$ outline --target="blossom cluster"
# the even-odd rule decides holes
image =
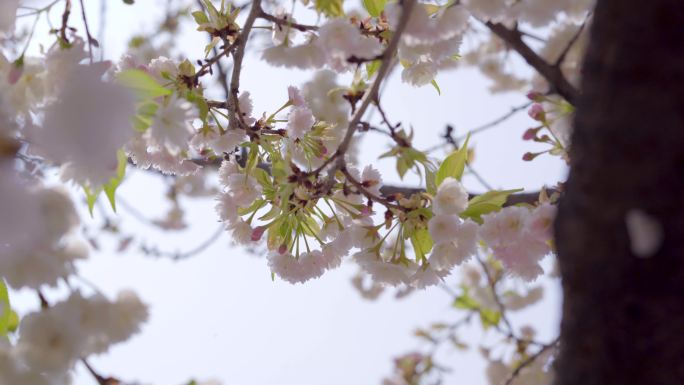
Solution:
[[[407,0],[354,14],[313,4],[325,17],[316,25],[298,24],[293,15],[280,11],[270,14],[255,0],[243,25],[237,22],[241,11],[222,2],[219,9],[209,0],[203,1],[205,11],[192,12],[198,31],[209,36],[205,60],[173,59],[141,44],[115,63],[93,60],[94,40],[87,31],[85,40],[68,23],[69,13],[65,11],[62,28],[52,30],[55,41],[37,56],[0,49],[0,207],[4,219],[0,223],[0,285],[37,291],[42,302],[42,309],[23,315],[15,339],[0,338],[0,371],[14,384],[64,384],[76,361],[101,352],[135,334],[148,317],[146,307],[133,292],[122,292],[115,301],[98,295],[88,297],[72,287],[68,298],[49,305],[41,292],[67,282],[77,273],[77,261],[88,257],[89,247],[78,236],[81,221],[68,190],[43,173],[58,170],[61,180],[82,188],[90,209],[103,191],[113,207],[128,164],[181,178],[209,176],[217,180],[216,215],[238,245],[265,245],[267,264],[274,276],[293,284],[316,278],[350,260],[373,285],[367,292],[370,297],[384,286],[420,289],[441,283],[456,268],[480,253],[501,264],[506,273],[530,282],[543,273],[540,260],[553,251],[551,228],[556,207],[549,202],[507,206],[507,198],[519,190],[491,191],[470,197],[461,180],[469,160],[468,141],[440,160],[412,147],[412,134],[389,122],[380,107],[378,89],[394,65],[401,66],[401,81],[414,86],[437,85],[436,76],[460,62],[463,40],[478,33],[477,22],[510,24],[515,20],[537,27],[555,27],[541,54],[548,60],[566,59],[557,65],[574,82],[578,81],[580,48],[564,49],[568,41],[582,40],[580,22],[591,6],[592,0],[475,0],[434,4]],[[527,131],[524,139],[551,144],[551,153],[564,156],[571,106],[559,97],[546,95],[544,79],[520,80],[505,72],[500,62],[506,47],[494,37],[462,55],[496,82],[497,90],[532,87],[530,115],[539,125]],[[271,39],[259,56],[272,66],[311,70],[308,82],[281,90],[283,106],[274,111],[258,111],[249,91],[239,89],[240,70],[255,18],[270,21]],[[371,129],[364,112],[374,107],[380,110],[393,148],[380,157],[395,157],[400,178],[410,170],[420,177],[421,185],[409,191],[389,192],[375,167],[357,163],[354,151],[360,132]],[[232,55],[233,65],[224,100],[210,100],[207,83],[221,59]],[[9,0],[0,3],[0,38],[17,43],[14,33],[17,12],[20,0]],[[166,220],[157,221],[158,226],[173,230],[184,227],[181,210],[175,205]],[[35,12],[37,22],[58,0]],[[417,357],[408,357],[415,369],[424,363]]]

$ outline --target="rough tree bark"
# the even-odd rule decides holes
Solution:
[[[571,170],[556,222],[556,239],[564,292],[563,317],[561,328],[561,352],[556,364],[558,385],[684,384],[684,0],[599,0],[596,8],[591,42],[585,60],[582,90],[577,111],[571,151]],[[664,241],[656,254],[649,258],[638,258],[632,254],[624,214],[635,208],[643,210],[663,225]]]

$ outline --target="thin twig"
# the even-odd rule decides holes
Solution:
[[[367,90],[361,102],[360,106],[352,117],[344,137],[337,150],[331,157],[337,160],[335,164],[330,170],[328,176],[328,191],[334,183],[334,176],[337,171],[343,168],[345,164],[344,155],[348,149],[354,134],[358,127],[360,121],[372,101],[377,99],[378,92],[381,84],[384,78],[393,64],[393,59],[403,33],[407,25],[416,0],[404,0],[402,3],[402,11],[400,19],[389,43],[383,54],[383,58],[382,63],[377,73],[376,77],[369,90]]]
[[[482,132],[495,127],[499,125],[515,115],[519,112],[528,108],[533,102],[529,101],[522,105],[512,107],[510,111],[492,121],[472,129],[455,139],[455,141],[459,142],[464,140],[469,134],[471,136]],[[445,142],[434,146],[427,149],[426,152],[431,152],[449,145],[449,142]]]
[[[216,63],[220,79],[220,84],[224,91],[224,97],[228,100],[230,93],[227,74],[220,61],[216,59],[215,63]],[[215,46],[211,49],[215,57],[219,57],[220,55],[219,49]],[[196,0],[196,2],[200,8],[204,9],[204,5],[202,0]],[[209,41],[211,44],[213,37],[209,34]]]
[[[522,39],[522,33],[516,29],[508,29],[505,25],[498,23],[486,22],[485,24],[491,31],[508,44],[508,46],[521,55],[526,62],[538,72],[541,76],[545,78],[552,90],[560,95],[572,105],[576,105],[580,94],[578,89],[570,83],[559,68],[549,63],[528,46]]]
[[[215,243],[218,240],[225,230],[224,226],[222,225],[217,228],[217,230],[213,233],[205,240],[197,246],[187,251],[183,252],[165,252],[161,251],[153,252],[151,253],[155,256],[164,256],[169,257],[175,261],[189,258],[199,254]]]
[[[578,40],[582,33],[588,21],[591,16],[591,12],[590,11],[576,32],[572,37],[554,64],[554,66],[559,67],[562,65],[565,60],[567,55],[571,49]]]
[[[400,206],[390,202],[390,201],[383,197],[378,196],[370,192],[364,187],[362,183],[356,180],[349,172],[344,166],[340,171],[345,175],[345,179],[350,182],[353,186],[357,188],[358,192],[359,192],[365,196],[370,200],[381,204],[388,208],[392,208],[394,209],[400,210],[404,209]]]
[[[86,37],[88,41],[88,47],[89,61],[91,65],[93,62],[93,55],[92,44],[94,39],[93,38],[90,32],[89,25],[87,20],[86,11],[84,3],[84,0],[80,0],[81,13],[86,32]]]
[[[69,43],[66,33],[68,21],[71,11],[71,0],[66,0],[65,3],[65,7],[62,16],[62,24],[60,30],[60,37],[65,45]]]
[[[513,381],[517,378],[521,371],[533,363],[542,355],[547,351],[552,348],[556,347],[560,343],[560,338],[558,338],[552,342],[548,344],[543,346],[540,350],[519,364],[519,366],[513,371],[504,384],[505,385],[511,385]]]
[[[508,334],[517,341],[521,340],[514,334],[514,330],[506,314],[506,309],[499,297],[496,286],[497,284],[496,278],[492,276],[486,263],[481,258],[478,252],[475,256],[478,262],[481,266],[486,276],[489,287],[493,298],[499,310],[502,320],[506,326],[508,330]]]
[[[303,32],[307,31],[318,30],[320,27],[313,25],[306,25],[293,22],[289,20],[280,18],[265,12],[265,11],[261,10],[257,17],[270,21],[280,26],[290,27],[298,30]]]
[[[263,12],[261,9],[261,0],[253,0],[251,9],[240,34],[235,40],[236,48],[233,54],[233,69],[230,84],[230,95],[228,99],[229,113],[229,119],[231,127],[235,128],[242,127],[244,124],[242,117],[240,114],[238,97],[240,84],[240,76],[242,68],[242,64],[245,52],[245,48],[252,28],[259,14]]]

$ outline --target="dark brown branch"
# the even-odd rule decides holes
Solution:
[[[408,197],[413,194],[425,192],[423,188],[389,185],[385,185],[380,188],[381,193],[385,196],[396,194],[401,194]],[[535,192],[513,194],[509,196],[505,206],[509,206],[524,203],[529,204],[533,204],[537,202],[539,197],[539,191]],[[558,191],[554,189],[547,189],[548,196]],[[472,198],[481,194],[472,193],[468,195]]]
[[[251,9],[249,13],[242,29],[235,41],[236,48],[233,54],[233,69],[230,84],[230,94],[228,100],[230,126],[234,128],[244,127],[245,125],[239,109],[239,103],[238,98],[240,83],[240,77],[245,50],[246,45],[253,26],[259,14],[263,12],[261,8],[261,0],[253,0]]]
[[[540,75],[546,79],[552,89],[573,105],[577,103],[580,93],[567,79],[558,67],[548,63],[541,57],[522,40],[522,33],[516,29],[510,29],[503,25],[498,23],[487,22],[485,25],[511,48],[520,54],[527,63],[537,71]]]
[[[404,0],[402,4],[402,9],[401,16],[393,35],[383,53],[383,59],[374,81],[361,100],[361,104],[352,117],[346,132],[336,152],[329,158],[324,163],[323,167],[327,166],[334,159],[336,160],[335,164],[330,168],[329,172],[328,189],[332,187],[335,173],[345,166],[344,156],[358,127],[361,120],[371,102],[377,99],[381,83],[393,65],[393,59],[398,47],[403,32],[408,24],[412,10],[416,3],[416,0]],[[321,167],[315,171],[323,170]]]
[[[61,40],[63,44],[69,44],[69,42],[68,38],[66,34],[66,31],[68,27],[68,21],[71,11],[71,0],[66,0],[65,3],[65,7],[61,18],[62,22],[62,23],[61,27],[59,31]]]
[[[265,12],[266,11],[261,10],[257,17],[270,21],[282,27],[288,27],[296,29],[303,32],[307,31],[318,30],[318,26],[311,25],[307,25],[296,23],[286,19],[280,18]]]

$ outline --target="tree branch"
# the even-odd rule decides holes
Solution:
[[[265,11],[261,10],[257,17],[270,21],[280,26],[289,27],[294,28],[302,32],[314,30],[318,30],[320,27],[312,25],[307,25],[296,23],[286,19],[280,18],[265,12]]]
[[[561,340],[557,339],[552,342],[544,346],[537,352],[522,362],[518,366],[509,377],[503,385],[511,385],[518,376],[522,370],[530,365],[536,361],[543,354],[550,349],[556,347]]]
[[[387,74],[392,65],[392,60],[399,44],[403,32],[407,25],[416,0],[404,0],[402,3],[402,11],[400,19],[389,43],[383,54],[383,59],[374,81],[369,90],[367,90],[361,102],[361,104],[352,117],[345,135],[337,150],[324,164],[324,166],[328,164],[336,157],[336,163],[330,170],[328,176],[328,190],[334,182],[334,176],[337,171],[343,168],[345,164],[344,155],[348,149],[353,136],[357,129],[362,118],[371,102],[377,99],[378,92],[383,79]]]
[[[230,125],[234,128],[242,127],[244,124],[242,117],[240,114],[238,97],[240,84],[240,77],[245,50],[246,45],[254,23],[259,15],[263,12],[261,8],[261,0],[253,0],[251,9],[240,34],[235,41],[237,45],[233,55],[233,68],[230,85],[230,95],[228,101]]]
[[[505,26],[499,23],[486,22],[485,24],[491,31],[508,44],[508,46],[520,54],[527,63],[537,71],[540,75],[546,79],[552,89],[568,101],[571,105],[576,105],[580,94],[577,88],[570,83],[561,71],[559,67],[548,63],[526,44],[522,39],[522,33],[516,29],[509,29]]]
[[[589,13],[576,32],[569,41],[564,49],[559,56],[553,66],[560,67],[563,63],[568,53],[577,41],[581,35],[585,28],[587,22],[591,16],[591,13]]]

